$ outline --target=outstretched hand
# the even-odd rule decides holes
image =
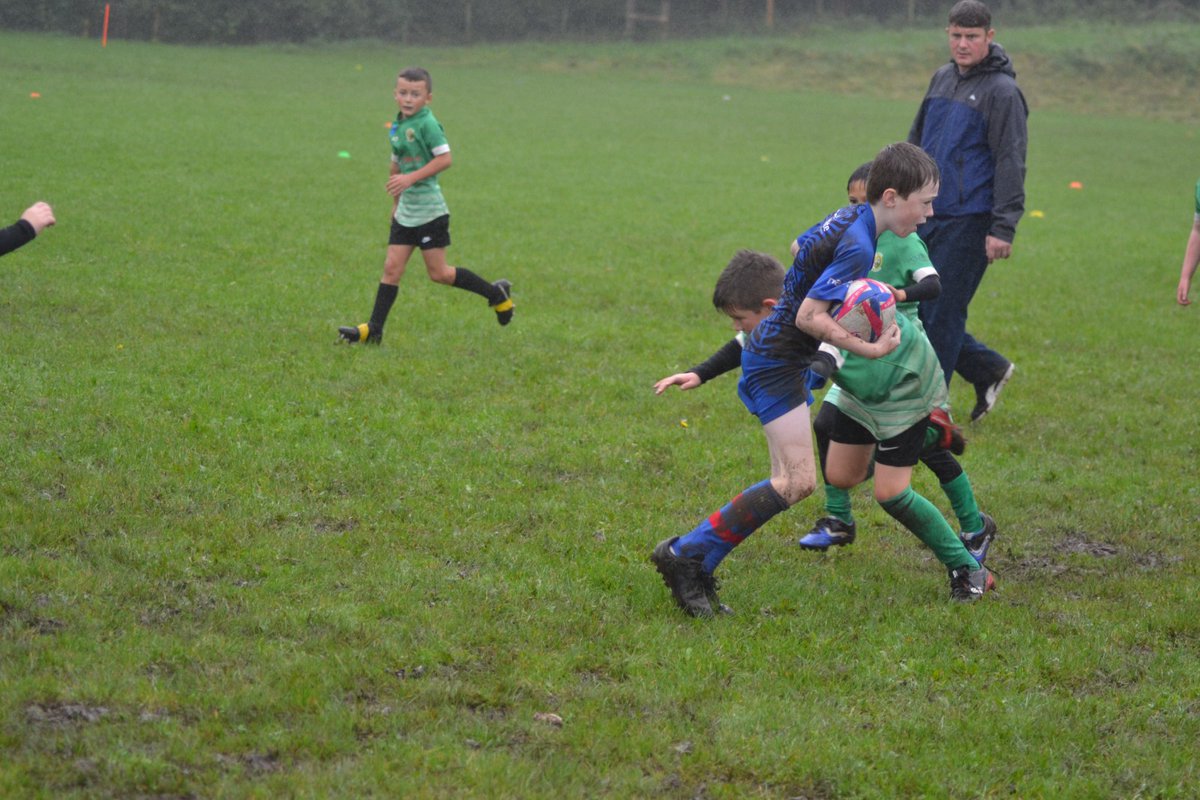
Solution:
[[[688,390],[699,386],[702,382],[699,375],[694,372],[678,373],[662,379],[655,383],[654,388],[656,395],[660,395],[669,387],[673,385],[677,385],[683,390]]]

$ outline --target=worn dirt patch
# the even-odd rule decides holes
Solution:
[[[61,702],[51,702],[47,703],[32,703],[26,706],[25,710],[26,718],[30,723],[62,726],[76,724],[97,722],[110,712],[106,707],[81,703]]]

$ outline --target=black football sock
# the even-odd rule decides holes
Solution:
[[[381,282],[378,288],[374,307],[368,324],[372,333],[381,333],[390,311],[398,293],[398,286]]]
[[[461,267],[455,267],[456,272],[453,286],[462,289],[478,294],[486,298],[491,306],[497,304],[505,299],[502,293],[492,284],[468,269]]]

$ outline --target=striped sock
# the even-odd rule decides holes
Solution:
[[[711,574],[731,550],[775,515],[787,509],[788,505],[773,487],[768,479],[748,488],[702,522],[692,531],[678,540],[674,547],[676,553],[685,557],[703,557],[702,569]]]

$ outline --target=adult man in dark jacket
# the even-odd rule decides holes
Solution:
[[[995,42],[989,8],[978,0],[959,0],[950,11],[948,29],[951,61],[935,72],[907,139],[933,156],[941,172],[940,192],[934,203],[934,217],[919,229],[943,284],[939,298],[922,303],[921,315],[948,382],[955,371],[975,387],[977,400],[970,417],[973,422],[988,414],[1014,369],[1013,363],[966,332],[967,309],[991,261],[1009,258],[1017,224],[1024,211],[1024,185],[1028,106],[1016,82],[1011,62],[1002,47]]]

